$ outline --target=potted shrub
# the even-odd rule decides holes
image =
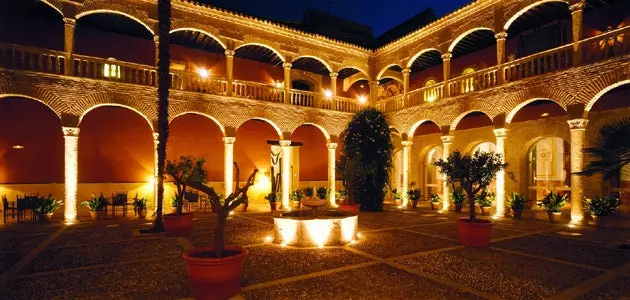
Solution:
[[[341,189],[337,191],[336,196],[335,202],[339,205],[341,203],[345,203],[347,195],[347,191],[345,189]]]
[[[271,192],[265,196],[265,199],[269,202],[271,210],[274,211],[276,210],[277,206],[277,195],[275,192]]]
[[[490,214],[490,210],[495,197],[493,193],[489,193],[485,190],[484,189],[477,197],[477,203],[479,206],[483,216],[489,216]]]
[[[495,179],[497,173],[507,167],[500,154],[481,152],[477,152],[472,155],[469,154],[463,155],[458,151],[454,151],[446,160],[441,159],[434,163],[446,177],[447,181],[452,184],[456,184],[465,191],[469,202],[470,214],[469,218],[462,218],[458,219],[458,234],[459,240],[462,245],[476,247],[485,247],[489,245],[491,237],[492,227],[492,222],[488,220],[477,220],[475,213],[475,196],[481,191],[487,188],[491,181]]]
[[[149,200],[144,197],[140,198],[135,198],[133,203],[134,211],[135,212],[137,213],[138,217],[142,219],[146,218],[146,216],[148,205],[147,206]]]
[[[407,192],[408,196],[409,199],[411,203],[411,207],[415,209],[417,206],[418,202],[422,195],[422,193],[419,189],[415,188],[413,189],[411,189]]]
[[[309,201],[313,199],[314,191],[313,187],[306,187],[303,191],[303,199],[301,200]]]
[[[318,187],[316,191],[317,198],[320,200],[324,201],[328,199],[329,195],[329,189],[326,187]]]
[[[369,211],[382,211],[386,185],[391,173],[393,148],[389,126],[383,113],[373,108],[367,108],[355,114],[346,129],[339,163],[336,165],[342,178],[343,185],[348,193],[345,203],[340,204],[339,210],[346,211],[354,211],[359,209]]]
[[[430,198],[431,209],[434,210],[439,210],[439,206],[441,201],[441,197],[437,194],[432,194]]]
[[[44,196],[35,198],[37,202],[36,205],[35,210],[38,214],[40,221],[44,223],[52,223],[52,217],[54,213],[62,204],[62,200],[56,200],[53,196],[49,194],[48,196]]]
[[[192,178],[187,181],[188,186],[207,194],[212,204],[217,210],[213,244],[212,246],[193,249],[185,252],[183,256],[186,262],[191,295],[195,299],[227,299],[239,293],[241,284],[244,259],[248,252],[246,248],[231,246],[225,246],[225,238],[224,233],[227,218],[230,212],[238,206],[246,202],[248,189],[254,184],[254,180],[258,170],[254,170],[242,188],[238,182],[239,170],[235,162],[236,186],[235,191],[222,200],[212,187],[207,186],[199,177]]]
[[[522,213],[524,209],[525,205],[528,201],[525,197],[515,192],[508,200],[508,206],[511,210],[511,213],[514,219],[521,219],[522,217]]]
[[[538,203],[537,206],[543,208],[548,214],[549,218],[552,223],[558,223],[562,221],[561,212],[561,208],[565,205],[567,198],[566,194],[562,195],[558,193],[551,192],[543,198],[542,202]]]
[[[402,192],[397,190],[398,189],[393,189],[392,191],[391,189],[391,194],[396,206],[401,206],[402,204]]]
[[[598,196],[591,198],[585,198],[586,207],[587,207],[595,224],[598,225],[608,223],[604,221],[606,217],[611,216],[615,214],[620,203],[619,198],[607,196],[602,197]]]
[[[292,192],[290,196],[291,203],[290,205],[292,209],[300,209],[300,203],[302,199],[304,196],[303,190],[301,189],[297,189]]]
[[[102,193],[97,197],[93,195],[92,196],[91,198],[81,203],[82,206],[85,206],[89,208],[91,217],[94,220],[102,220],[104,217],[104,210],[108,204],[106,198],[104,197]]]
[[[458,213],[461,213],[463,208],[463,203],[465,199],[465,196],[461,188],[454,188],[451,194],[451,197],[455,207],[455,211]]]
[[[205,159],[201,158],[197,158],[190,156],[182,156],[176,161],[167,160],[165,170],[167,175],[173,182],[176,187],[176,192],[173,203],[176,209],[176,213],[167,214],[163,216],[164,229],[166,236],[186,236],[193,232],[193,216],[189,213],[183,213],[183,202],[188,182],[192,181],[197,182],[205,182],[207,175],[206,171],[204,167]]]

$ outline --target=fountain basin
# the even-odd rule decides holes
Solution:
[[[274,227],[275,233],[274,242],[280,244],[301,247],[309,247],[340,246],[356,239],[356,234],[358,222],[358,216],[346,213],[335,211],[328,211],[316,214],[309,211],[295,211],[282,214],[278,217],[274,217]]]

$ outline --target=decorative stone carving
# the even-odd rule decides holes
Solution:
[[[280,140],[279,143],[281,147],[290,147],[291,145],[291,141],[289,140]]]
[[[493,131],[496,137],[499,138],[505,138],[507,134],[508,130],[504,128],[499,128],[501,129],[494,129]]]
[[[588,120],[586,119],[575,119],[571,120],[568,120],[569,128],[571,130],[585,130],[588,123]]]
[[[66,136],[78,137],[80,129],[77,127],[62,127],[62,131],[65,137]]]
[[[224,144],[234,144],[236,139],[235,137],[223,137],[223,140]]]
[[[442,139],[443,144],[451,144],[453,142],[454,138],[454,136],[446,135],[448,136],[441,136],[441,141]]]
[[[336,149],[338,144],[336,143],[327,143],[327,148],[330,149]]]

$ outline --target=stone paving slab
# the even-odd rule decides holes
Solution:
[[[48,238],[51,235],[47,233],[41,234],[35,234],[20,236],[4,236],[0,237],[0,255],[8,254],[9,253],[26,251],[31,250],[35,248],[42,242]]]
[[[389,230],[370,232],[363,233],[361,239],[358,240],[356,244],[349,246],[356,249],[379,257],[386,258],[396,256],[409,254],[458,245],[457,242],[427,236],[412,232],[395,229]]]
[[[238,245],[243,246],[247,245],[265,243],[265,236],[273,236],[274,232],[272,228],[255,228],[251,229],[246,229],[227,231],[225,233],[226,245]],[[190,235],[188,238],[196,247],[202,247],[212,245],[214,236],[214,231],[207,231],[205,232],[196,232]]]
[[[274,245],[247,248],[250,252],[246,258],[245,262],[243,284],[248,285],[269,281],[341,267],[347,265],[355,264],[370,261],[369,259],[340,248],[328,248],[320,249],[316,248],[306,249],[300,249],[288,247],[284,248]]]
[[[500,248],[532,254],[570,262],[592,266],[601,268],[612,269],[622,265],[630,261],[630,251],[618,249],[598,243],[574,240],[566,238],[556,237],[545,235],[534,235],[525,237],[517,238],[495,243],[492,245]]]
[[[4,288],[0,290],[1,299],[153,299],[179,299],[188,297],[188,285],[185,264],[181,256],[170,258],[162,258],[157,260],[102,266],[87,270],[72,270],[55,275],[45,274],[13,279]]]
[[[130,261],[168,255],[178,256],[185,250],[175,239],[169,238],[157,238],[155,239],[141,239],[137,240],[106,244],[96,244],[88,246],[82,246],[46,249],[33,260],[21,273],[26,274],[49,271],[59,270],[125,261]]]
[[[259,228],[264,227],[268,228],[272,228],[274,224],[265,224],[255,220],[249,218],[235,217],[229,217],[226,223],[225,231],[248,229]],[[217,222],[213,218],[209,219],[203,218],[205,219],[201,219],[196,220],[194,226],[194,232],[213,231]]]
[[[446,286],[384,264],[380,264],[357,269],[345,271],[326,276],[317,277],[285,284],[246,292],[243,296],[247,299],[379,299],[482,299],[473,295],[455,290]]]
[[[630,297],[630,277],[620,277],[615,280],[588,293],[581,296],[577,299],[581,300],[600,299],[619,299],[622,297]]]
[[[566,226],[568,225],[554,224],[550,222],[534,220],[517,220],[508,218],[505,218],[495,221],[493,227],[526,232],[531,232],[535,231],[548,230],[550,231],[555,230],[565,230],[570,227]]]
[[[360,215],[359,219],[365,218],[368,222],[380,224],[391,227],[412,226],[412,225],[427,224],[442,222],[448,219],[437,214],[434,216],[428,217],[424,217],[422,213],[416,212],[404,211],[406,212],[392,213],[380,215]]]
[[[0,236],[15,236],[19,237],[27,235],[35,234],[52,233],[64,225],[58,224],[46,224],[28,223],[26,224],[8,224],[0,230]]]
[[[0,254],[0,274],[10,268],[16,263],[24,256],[29,252],[13,252],[11,253]]]
[[[95,228],[91,230],[83,228],[79,229],[79,228],[70,227],[57,238],[49,247],[61,247],[77,245],[88,243],[105,243],[115,241],[130,239],[134,237],[131,228],[127,227],[103,227]]]
[[[421,271],[454,281],[472,288],[508,299],[539,299],[554,295],[578,283],[601,274],[598,271],[539,260],[489,249],[469,248],[463,248],[454,250],[411,257],[399,260],[400,263]]]
[[[568,232],[580,234],[581,235],[565,235],[564,237],[570,238],[578,240],[584,240],[600,242],[605,243],[623,243],[630,244],[630,231],[622,231],[599,229],[594,228],[590,227],[578,227],[574,228],[570,228],[566,230],[550,232],[549,235],[556,235],[560,232]]]

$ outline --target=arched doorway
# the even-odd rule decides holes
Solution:
[[[570,193],[570,144],[557,137],[548,137],[538,140],[530,149],[527,156],[528,162],[528,184],[529,198],[533,201],[538,201],[551,191],[555,192],[566,193]]]
[[[433,194],[441,195],[443,191],[443,177],[441,172],[439,168],[434,165],[434,163],[442,158],[442,147],[437,146],[430,149],[427,153],[424,160],[424,175],[425,197],[427,200]]]
[[[481,152],[492,153],[496,152],[496,146],[494,143],[490,142],[483,142],[473,147],[471,153]]]
[[[293,148],[293,155],[297,160],[297,164],[294,168],[294,173],[298,174],[297,178],[300,188],[309,187],[328,187],[328,156],[326,144],[327,142],[326,138],[320,129],[313,125],[308,124],[304,124],[295,129],[291,136],[291,141],[301,143],[301,146]]]

